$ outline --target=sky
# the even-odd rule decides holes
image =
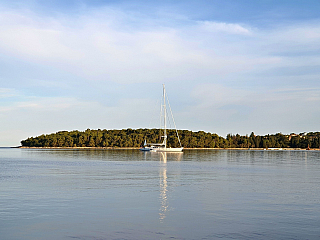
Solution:
[[[320,0],[257,0],[165,0],[161,1],[71,0],[46,1],[42,0],[2,0],[0,4],[0,146],[18,146],[25,138],[66,130],[148,128],[158,128],[162,84],[165,84],[177,128],[215,133],[224,137],[230,133],[244,135],[253,132],[258,135],[272,134],[280,132],[284,134],[319,131],[320,105]]]

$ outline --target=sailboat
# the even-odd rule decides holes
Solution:
[[[163,103],[161,107],[162,108],[161,110],[163,113],[163,136],[160,136],[163,138],[163,142],[161,143],[147,143],[145,139],[144,146],[139,149],[142,151],[162,152],[182,152],[183,148],[181,144],[181,143],[176,126],[175,128],[180,147],[176,148],[167,147],[167,131],[166,127],[167,117],[167,110],[166,103],[168,99],[167,95],[166,94],[165,86],[163,83]],[[172,117],[174,125],[175,125],[171,109],[171,107],[170,110]],[[169,106],[170,107],[170,103]]]

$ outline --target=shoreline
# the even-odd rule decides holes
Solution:
[[[278,151],[297,151],[301,150],[306,151],[306,150],[311,151],[320,151],[320,148],[304,149],[306,148],[268,148],[270,149],[262,148],[184,148],[184,150],[259,150]],[[88,149],[107,150],[138,150],[141,148],[139,147],[32,147],[18,146],[16,147],[9,147],[12,148],[31,149],[79,149],[79,150],[84,149]]]

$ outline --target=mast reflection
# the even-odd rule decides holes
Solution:
[[[162,162],[162,166],[160,169],[160,197],[161,205],[159,211],[159,218],[160,222],[164,222],[163,221],[166,217],[166,212],[168,211],[167,190],[168,185],[167,180],[167,153],[162,153],[161,151],[160,156],[160,162]]]
[[[161,165],[159,173],[160,185],[159,183],[160,189],[160,199],[161,205],[159,211],[159,218],[160,222],[163,222],[166,217],[166,214],[168,210],[169,212],[168,196],[167,192],[168,194],[167,167],[167,154],[168,154],[176,161],[180,161],[182,156],[182,153],[171,153],[161,152],[160,155],[160,159]]]

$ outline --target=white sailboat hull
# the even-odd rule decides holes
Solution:
[[[183,147],[179,148],[159,148],[154,151],[158,152],[182,152],[183,151]]]
[[[140,151],[144,151],[159,152],[181,152],[183,151],[183,147],[179,148],[161,148],[152,146],[150,147],[144,147],[140,148]]]

